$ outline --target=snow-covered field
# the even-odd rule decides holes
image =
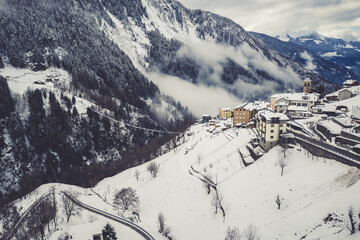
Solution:
[[[157,217],[160,212],[164,214],[167,224],[171,229],[171,235],[177,239],[202,239],[213,240],[224,239],[227,227],[238,227],[241,231],[250,224],[256,226],[263,239],[300,239],[305,236],[303,239],[360,239],[359,233],[350,236],[348,231],[341,222],[332,222],[324,223],[324,218],[331,213],[337,215],[340,220],[347,220],[348,207],[352,206],[356,214],[360,211],[360,170],[329,159],[311,157],[305,150],[298,147],[288,150],[283,177],[278,162],[283,155],[276,146],[253,164],[245,168],[241,163],[237,150],[244,147],[250,140],[253,134],[249,129],[231,129],[215,134],[207,132],[205,124],[191,126],[191,136],[186,136],[186,142],[163,156],[153,160],[160,165],[158,176],[154,179],[146,169],[149,163],[130,169],[110,178],[106,178],[91,190],[60,184],[55,184],[56,190],[75,188],[80,194],[79,200],[96,208],[115,214],[128,215],[104,202],[112,203],[115,192],[127,186],[135,189],[140,199],[139,213],[141,222],[136,223],[144,228],[156,239],[166,239],[158,233]],[[109,220],[82,210],[81,215],[71,217],[69,225],[63,220],[57,232],[53,233],[51,239],[56,240],[62,232],[70,232],[77,239],[87,239],[99,232],[107,221],[114,226],[120,239],[141,239],[140,235],[127,228]],[[211,203],[214,190],[209,194],[201,181],[189,172],[191,166],[198,171],[212,176],[217,185],[218,192],[224,197],[222,202],[226,215],[224,220],[220,210],[215,214]],[[25,209],[36,197],[30,197],[16,203]],[[52,184],[41,186],[37,191],[38,196],[49,189]],[[275,201],[278,194],[282,202],[279,211]],[[134,174],[137,169],[141,173],[137,182]],[[102,195],[102,199],[93,192]]]

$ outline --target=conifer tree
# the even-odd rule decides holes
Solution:
[[[108,222],[104,227],[102,231],[103,239],[104,240],[117,240],[116,233],[113,226],[111,226]]]

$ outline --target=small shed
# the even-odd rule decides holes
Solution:
[[[339,101],[345,100],[352,97],[353,96],[352,92],[348,89],[343,89],[339,91]]]

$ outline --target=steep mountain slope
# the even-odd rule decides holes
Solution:
[[[213,86],[224,88],[235,95],[242,99],[267,98],[272,92],[293,89],[298,90],[302,85],[302,79],[309,77],[313,79],[315,84],[324,81],[319,76],[304,69],[301,65],[278,54],[249,34],[240,26],[228,19],[205,11],[185,9],[178,1],[168,0],[144,0],[135,4],[137,13],[141,11],[140,18],[131,14],[123,15],[114,7],[106,6],[107,11],[114,23],[113,27],[104,20],[102,29],[118,44],[120,48],[130,56],[134,63],[139,63],[139,67],[145,68],[144,72],[159,72],[178,77],[200,85]]]
[[[189,135],[185,134],[185,142],[175,149],[153,160],[160,167],[157,175],[154,179],[147,170],[148,163],[131,169],[112,177],[105,179],[92,189],[86,189],[60,184],[53,185],[57,193],[64,189],[80,192],[78,200],[107,212],[125,217],[132,217],[132,209],[126,211],[112,207],[113,196],[124,187],[132,187],[140,198],[139,214],[141,221],[134,221],[146,230],[156,239],[166,239],[158,233],[157,215],[161,212],[165,216],[166,226],[171,228],[170,236],[177,239],[206,239],[213,240],[224,239],[228,227],[237,227],[241,233],[250,223],[255,226],[262,239],[358,239],[360,232],[351,236],[342,221],[346,221],[348,208],[352,205],[356,213],[360,207],[358,193],[360,186],[359,181],[360,177],[359,169],[342,164],[333,160],[308,156],[304,149],[296,148],[290,149],[285,159],[287,164],[282,177],[278,161],[283,155],[279,148],[275,147],[248,167],[244,167],[238,150],[243,151],[253,134],[250,129],[231,129],[221,133],[209,134],[206,126],[202,124],[191,127]],[[69,224],[60,220],[64,214],[58,210],[59,228],[49,239],[58,239],[62,232],[74,233],[73,238],[80,239],[89,233],[93,234],[104,225],[104,220],[99,216],[93,216],[83,209],[80,216],[72,216]],[[224,218],[219,208],[217,213],[212,203],[215,192],[212,187],[209,194],[207,188],[199,178],[205,179],[198,174],[193,169],[210,177],[217,183],[217,191],[222,197],[221,202],[226,214]],[[26,209],[28,204],[36,198],[35,192],[25,199],[16,201],[15,206]],[[93,227],[84,232],[76,231],[83,223],[91,223]],[[37,190],[38,196],[50,190],[52,185],[45,185]],[[120,233],[124,238],[132,240],[132,235],[125,231]],[[279,210],[276,202],[278,194],[282,202]],[[140,172],[138,181],[134,175],[136,171]],[[116,227],[116,222],[109,222]]]
[[[352,71],[356,76],[350,74],[349,77],[359,80],[360,78],[360,53],[359,42],[351,42],[345,41],[341,39],[331,38],[323,36],[315,32],[303,32],[285,32],[275,37],[279,39],[287,42],[291,42],[295,43],[304,47],[318,56],[326,60],[336,63],[339,67],[344,67]]]
[[[22,195],[44,182],[57,181],[89,186],[95,183],[100,179],[147,160],[150,152],[155,155],[157,149],[169,135],[139,129],[122,125],[126,123],[140,127],[161,130],[184,129],[192,120],[191,114],[172,98],[161,95],[158,88],[134,67],[130,58],[100,30],[100,21],[107,20],[109,24],[113,23],[99,1],[76,1],[15,0],[17,1],[1,1],[0,16],[0,74],[7,78],[1,77],[1,115],[0,142],[1,164],[0,200],[1,206],[8,200]],[[95,107],[99,112],[106,112],[119,121],[120,125],[100,116],[92,111],[89,106]],[[89,104],[81,105],[85,110],[81,111],[75,103],[83,100]],[[93,170],[97,174],[90,174]]]
[[[83,186],[90,186],[107,176],[113,175],[125,169],[149,160],[151,155],[159,155],[158,148],[174,135],[166,134],[166,129],[156,121],[149,117],[149,112],[135,106],[121,102],[117,99],[94,94],[90,91],[82,91],[74,89],[71,84],[71,75],[63,69],[53,68],[36,72],[26,69],[20,69],[7,66],[0,71],[7,79],[0,77],[0,118],[1,122],[0,133],[0,173],[0,191],[1,207],[10,199],[20,197],[41,184],[48,182],[62,182],[76,184]],[[162,101],[153,104],[162,105],[171,117],[168,126],[181,128],[188,113],[180,105],[176,106],[169,97],[169,103]],[[112,118],[106,118],[101,114],[106,114]]]
[[[261,33],[251,32],[251,34],[265,43],[266,45],[284,55],[296,61],[301,64],[306,68],[317,73],[322,77],[334,83],[341,84],[345,81],[349,79],[357,79],[360,77],[352,71],[341,64],[334,62],[331,58],[325,57],[321,54],[313,49],[298,43],[297,41],[280,41],[282,40],[286,40],[286,38],[282,38],[278,36],[278,38],[271,37]]]

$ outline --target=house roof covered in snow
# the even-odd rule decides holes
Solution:
[[[278,118],[280,120],[286,121],[290,119],[284,114],[282,113],[276,113],[269,111],[261,111],[260,113],[259,111],[259,116],[261,116],[265,118],[266,120],[270,120],[276,118]]]
[[[243,104],[237,105],[239,106],[234,107],[234,109],[243,108],[246,110],[251,111],[256,110],[260,110],[266,108],[267,108],[271,105],[270,104],[269,102],[261,101],[257,101],[253,102],[248,102]]]
[[[326,97],[337,96],[339,96],[339,93],[342,91],[349,91],[353,94],[356,95],[360,94],[360,86],[352,86],[354,87],[344,88],[343,88],[337,91],[326,95]]]
[[[275,98],[277,100],[284,99],[292,101],[316,101],[319,99],[319,95],[315,93],[286,93],[282,94],[276,94],[271,96],[271,98]]]
[[[342,83],[345,85],[350,85],[356,83],[354,82],[358,82],[355,80],[347,80]]]

